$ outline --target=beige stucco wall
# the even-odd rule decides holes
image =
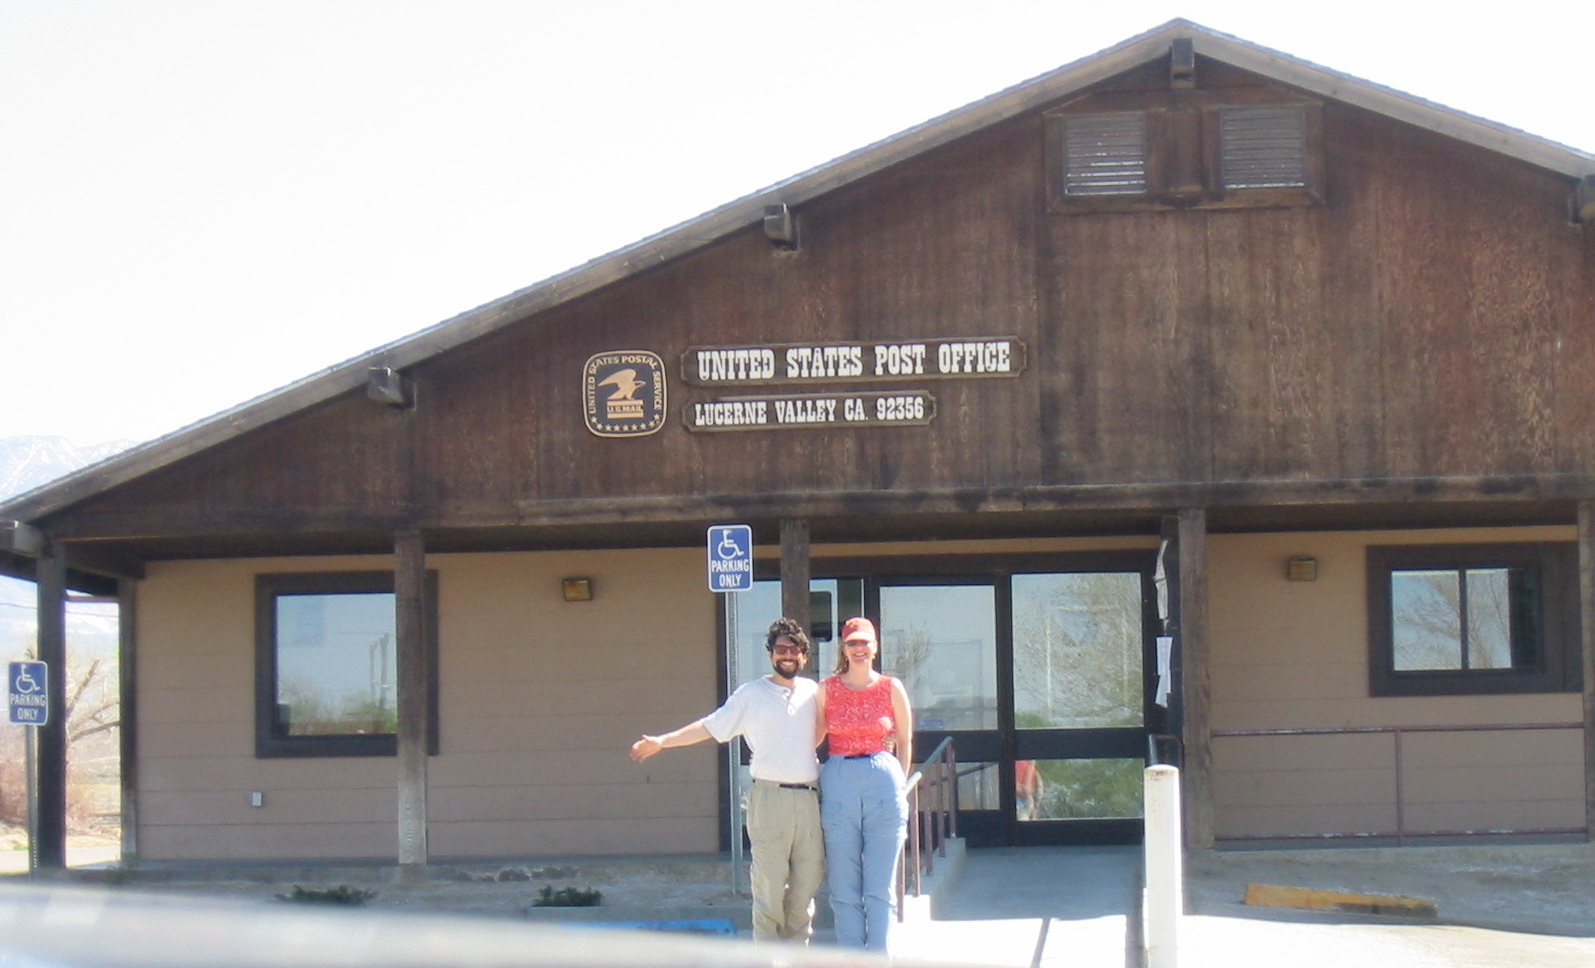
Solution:
[[[703,576],[702,551],[649,551],[429,556],[428,565],[439,573],[441,754],[429,760],[430,849],[434,858],[582,853],[715,850],[718,845],[716,758],[711,746],[672,751],[644,767],[631,763],[625,751],[637,734],[676,727],[713,708],[716,696],[715,602]],[[158,563],[141,585],[138,627],[140,855],[145,859],[396,857],[396,762],[393,758],[257,759],[254,755],[254,580],[256,573],[392,568],[391,558],[364,557]],[[569,604],[560,597],[559,578],[576,573],[593,578],[595,601]],[[262,808],[250,806],[251,790],[265,794]]]
[[[434,858],[716,850],[718,843],[718,763],[712,746],[670,751],[639,767],[624,752],[636,735],[682,726],[716,704],[716,598],[706,590],[701,549],[429,556],[439,576],[441,754],[429,759],[430,848]],[[1313,737],[1225,737],[1225,730],[1576,722],[1583,716],[1578,694],[1376,699],[1368,697],[1364,549],[1371,544],[1575,539],[1570,527],[1489,531],[1220,535],[1210,539],[1215,822],[1220,839],[1386,833],[1396,830],[1396,739],[1390,732]],[[139,854],[145,859],[396,857],[396,766],[393,758],[257,759],[254,755],[254,580],[257,573],[392,568],[387,556],[154,563],[141,586],[138,615]],[[1583,819],[1582,733],[1564,729],[1513,733],[1407,733],[1401,738],[1403,822],[1409,831],[1582,827]],[[814,548],[814,555],[999,553],[1156,546],[1155,538]],[[561,576],[592,576],[597,596],[591,603],[565,603],[558,592]],[[1320,577],[1310,584],[1285,581],[1284,560],[1295,553],[1317,557]],[[251,790],[264,793],[264,806],[250,807]]]
[[[1575,541],[1572,527],[1451,531],[1230,535],[1210,539],[1213,731],[1582,722],[1580,694],[1397,698],[1374,698],[1369,695],[1365,552],[1368,545],[1497,541]],[[1388,834],[1397,831],[1397,736],[1383,732],[1328,736],[1214,737],[1214,828],[1219,839]],[[1584,821],[1583,737],[1579,728],[1509,732],[1408,732],[1399,737],[1401,824],[1407,833],[1582,828]],[[1313,582],[1285,581],[1285,560],[1293,554],[1317,557],[1319,578]]]

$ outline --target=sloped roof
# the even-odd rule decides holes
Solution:
[[[1085,89],[1166,54],[1172,41],[1189,38],[1198,54],[1324,97],[1362,108],[1574,178],[1595,174],[1595,155],[1461,112],[1182,20],[1176,19],[1135,37],[858,150],[574,268],[314,374],[0,504],[0,520],[29,522],[319,403],[363,387],[370,367],[406,368],[533,315],[679,257],[761,221],[765,205],[780,203],[796,206],[951,141]]]

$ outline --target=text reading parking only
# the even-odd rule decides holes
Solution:
[[[718,525],[707,528],[707,572],[709,590],[716,592],[750,591],[753,587],[753,541],[751,525]]]

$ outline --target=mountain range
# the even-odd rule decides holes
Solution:
[[[127,449],[138,442],[130,440],[119,440],[82,447],[64,437],[40,435],[0,436],[0,500],[28,491]]]
[[[64,437],[35,435],[0,437],[0,500],[23,493],[131,447],[137,442],[125,439],[82,448]],[[20,659],[31,648],[35,630],[34,610],[35,590],[31,583],[0,577],[0,660]],[[114,655],[116,646],[116,614],[114,605],[74,603],[68,607],[68,647],[75,652],[97,655]]]

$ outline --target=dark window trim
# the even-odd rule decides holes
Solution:
[[[1045,181],[1048,212],[1063,215],[1121,212],[1319,206],[1326,201],[1326,165],[1321,102],[1288,92],[1269,89],[1224,88],[1178,92],[1124,92],[1091,96],[1043,114]],[[1222,152],[1220,114],[1225,109],[1299,105],[1305,114],[1305,185],[1293,187],[1223,188],[1221,165]],[[1112,195],[1069,195],[1064,188],[1065,158],[1063,130],[1066,118],[1078,114],[1141,113],[1146,119],[1147,153],[1147,191]]]
[[[397,756],[396,735],[366,736],[361,735],[297,737],[281,736],[275,728],[276,678],[276,596],[284,594],[392,593],[396,590],[392,571],[363,571],[355,572],[310,572],[263,574],[256,575],[255,635],[256,645],[255,705],[256,758]],[[436,571],[426,572],[426,638],[423,655],[428,666],[429,755],[439,754],[438,631],[438,579]]]
[[[1482,544],[1371,546],[1366,549],[1369,640],[1369,688],[1371,697],[1577,692],[1582,689],[1577,550],[1575,543],[1486,543]],[[1544,627],[1538,668],[1521,670],[1443,670],[1395,671],[1394,666],[1390,581],[1391,571],[1428,568],[1538,567],[1542,599],[1538,604]]]
[[[1318,205],[1324,202],[1324,150],[1320,104],[1300,103],[1214,105],[1203,110],[1202,128],[1204,145],[1204,168],[1209,195],[1202,207],[1215,208],[1285,207]],[[1261,107],[1300,107],[1303,113],[1304,135],[1304,184],[1299,186],[1226,188],[1224,184],[1222,129],[1222,114],[1228,110]]]

